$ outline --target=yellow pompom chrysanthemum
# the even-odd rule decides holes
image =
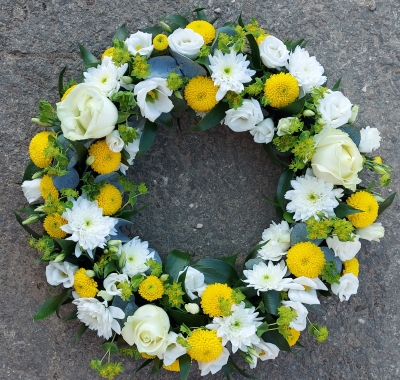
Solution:
[[[179,361],[177,358],[173,363],[167,366],[165,365],[163,365],[163,368],[169,371],[176,372],[180,372],[180,368]]]
[[[80,268],[75,272],[74,277],[74,288],[78,295],[84,298],[92,298],[96,296],[98,292],[97,283],[93,278],[89,277],[86,273],[86,269]]]
[[[153,42],[154,48],[159,51],[163,51],[163,50],[167,49],[168,45],[168,39],[166,35],[162,34],[159,34],[154,37]]]
[[[49,143],[48,138],[50,136],[56,136],[53,132],[44,131],[35,135],[32,139],[29,146],[29,154],[32,161],[36,166],[40,168],[44,168],[49,165],[53,162],[51,157],[45,157],[44,150],[48,147]]]
[[[59,198],[59,193],[53,182],[52,177],[47,175],[44,175],[40,183],[40,191],[43,198],[46,202],[48,199],[52,202],[53,202]]]
[[[350,196],[347,200],[347,204],[355,208],[363,211],[363,212],[352,214],[347,216],[351,223],[357,228],[362,228],[367,227],[373,223],[376,219],[378,215],[379,205],[377,201],[371,193],[362,190],[355,193]]]
[[[161,298],[164,293],[164,287],[162,282],[158,277],[154,276],[149,276],[143,281],[142,281],[139,287],[139,293],[145,300],[149,301],[153,301],[157,299]]]
[[[100,190],[100,194],[95,198],[98,202],[98,206],[103,209],[103,215],[112,215],[116,213],[120,209],[122,205],[122,196],[120,192],[117,187],[111,184],[107,184],[102,188]]]
[[[149,355],[146,353],[140,353],[142,357],[142,358],[147,359],[153,359],[157,356],[153,355]]]
[[[358,261],[355,257],[351,259],[343,262],[344,267],[343,274],[344,275],[349,273],[353,274],[357,277],[358,277],[359,271],[359,263]]]
[[[303,277],[313,278],[317,277],[321,274],[323,269],[325,265],[325,257],[323,251],[316,245],[310,242],[299,242],[290,248],[286,257],[286,261],[289,271],[297,277]]]
[[[211,361],[216,360],[223,350],[222,339],[218,337],[215,330],[203,330],[199,329],[194,331],[193,331],[191,336],[187,338],[188,344],[191,348],[187,352],[191,358],[200,362],[206,363]]]
[[[100,174],[106,174],[110,173],[114,171],[119,167],[121,160],[121,152],[114,152],[110,150],[105,140],[100,140],[90,146],[89,151],[89,155],[95,159],[91,165],[93,170]]]
[[[66,90],[61,99],[61,102],[65,100],[65,99],[72,90],[76,87],[78,86],[76,85],[74,85],[70,87]]]
[[[201,20],[197,20],[190,23],[186,26],[186,28],[191,29],[202,36],[205,44],[210,44],[214,39],[216,35],[216,31],[212,24],[208,23],[207,21]]]
[[[211,317],[218,317],[226,315],[229,313],[231,307],[234,303],[232,299],[232,294],[233,290],[226,284],[215,283],[207,286],[203,293],[201,297],[201,305],[203,312]]]
[[[264,89],[265,98],[270,101],[269,105],[275,108],[281,108],[286,106],[292,103],[298,98],[299,94],[299,88],[298,83],[295,77],[288,73],[278,73],[270,76],[266,81]]]
[[[114,47],[110,47],[106,49],[103,53],[101,59],[102,61],[106,56],[109,57],[113,57]]]
[[[44,218],[43,226],[45,230],[51,237],[61,239],[63,238],[68,234],[59,228],[61,226],[68,223],[66,219],[62,218],[62,216],[58,214],[54,214],[52,215],[47,215],[45,219]]]
[[[290,328],[287,328],[288,335],[286,339],[289,345],[290,346],[291,346],[295,345],[298,340],[300,336],[300,331],[294,329],[289,327]]]
[[[197,77],[190,79],[184,90],[184,95],[185,99],[190,107],[194,110],[200,112],[207,112],[211,110],[218,102],[216,99],[216,95],[218,91],[219,87],[214,85],[213,80],[209,77],[197,76]]]

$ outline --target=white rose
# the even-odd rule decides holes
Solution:
[[[385,232],[383,225],[379,222],[375,223],[373,223],[367,227],[363,228],[356,229],[355,233],[360,237],[358,238],[364,239],[370,241],[375,241],[379,242],[381,237],[383,239]]]
[[[259,46],[260,54],[261,59],[264,65],[269,68],[276,68],[285,66],[289,57],[289,52],[287,48],[283,42],[277,38],[273,36],[267,36],[261,43]]]
[[[329,248],[333,249],[335,256],[339,257],[341,261],[346,261],[354,258],[361,248],[361,244],[359,241],[359,236],[355,236],[354,240],[353,242],[349,241],[344,242],[339,240],[340,239],[336,236],[326,238],[326,242]]]
[[[333,293],[339,296],[340,301],[348,300],[349,299],[351,295],[355,295],[357,292],[359,284],[359,280],[358,279],[354,274],[350,273],[346,274],[340,278],[340,282],[339,284],[335,283],[331,285],[331,289]]]
[[[315,176],[333,184],[340,185],[353,191],[356,191],[356,185],[362,181],[358,177],[358,172],[362,170],[363,166],[363,159],[357,147],[347,134],[339,130],[333,129],[327,129],[314,136],[314,140],[316,144],[316,151],[313,156],[311,162],[312,169]]]
[[[118,284],[124,282],[129,282],[128,275],[124,274],[111,273],[104,279],[103,284],[106,293],[111,296],[117,296],[115,295],[121,296],[122,290],[117,287]]]
[[[133,316],[129,316],[121,332],[123,339],[131,346],[135,344],[139,352],[148,354],[149,355],[161,355],[165,353],[168,345],[168,333],[170,326],[170,322],[167,313],[162,308],[149,304],[147,304],[137,309]]]
[[[206,287],[204,280],[204,274],[194,268],[189,266],[187,268],[185,280],[185,290],[190,299],[199,298],[193,292],[197,292],[198,296],[201,296]],[[184,271],[186,268],[178,273],[178,278]]]
[[[125,40],[125,44],[129,52],[134,56],[138,54],[143,56],[150,57],[154,47],[152,43],[152,34],[139,31],[133,34],[132,34]]]
[[[343,95],[340,91],[334,91],[329,90],[319,102],[317,109],[323,119],[327,123],[324,128],[337,128],[347,123],[352,115],[352,107],[351,103],[348,98]]]
[[[296,311],[297,317],[293,319],[290,323],[289,327],[296,329],[298,331],[302,331],[306,328],[308,311],[304,305],[300,302],[290,301],[282,301],[282,305],[292,308],[292,309]]]
[[[194,314],[198,314],[200,310],[199,306],[195,303],[187,303],[189,304],[185,304],[184,306],[187,312],[194,315]]]
[[[370,125],[365,128],[360,129],[361,139],[358,149],[359,148],[360,152],[365,153],[370,153],[380,147],[380,144],[381,138],[379,130],[376,128],[370,128]]]
[[[120,152],[124,147],[124,142],[120,136],[119,131],[114,129],[111,133],[106,136],[106,143],[109,149],[114,152]]]
[[[42,178],[36,178],[38,179],[30,180],[25,180],[21,185],[24,195],[29,203],[31,203],[37,200],[41,197],[40,185]]]
[[[74,283],[74,275],[76,271],[77,271],[79,267],[66,261],[58,263],[53,263],[55,262],[50,261],[46,268],[46,279],[49,284],[55,286],[57,286],[62,283],[65,288],[71,288]]]
[[[204,40],[202,36],[191,29],[186,29],[178,28],[171,34],[168,37],[169,48],[173,51],[183,55],[191,59],[197,58],[201,48],[204,44]]]
[[[255,128],[249,131],[252,136],[254,136],[254,141],[257,143],[266,143],[264,144],[271,142],[274,136],[274,130],[275,130],[273,121],[271,118],[267,118],[258,123]]]
[[[287,117],[279,120],[277,128],[277,135],[279,136],[283,136],[287,134],[290,134],[290,130],[291,120],[295,118],[296,117]]]
[[[255,128],[257,124],[263,120],[263,116],[259,102],[252,98],[250,100],[246,99],[243,101],[243,105],[236,109],[230,109],[226,112],[226,116],[224,122],[229,128],[236,132],[248,131]]]
[[[118,111],[114,104],[109,99],[102,95],[100,90],[95,86],[85,83],[81,83],[74,88],[62,102],[57,103],[57,115],[61,122],[61,128],[65,138],[73,141],[94,138],[99,138],[107,136],[113,130],[118,118]]]

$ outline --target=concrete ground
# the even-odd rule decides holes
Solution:
[[[0,7],[0,142],[1,166],[4,176],[0,182],[0,290],[0,379],[49,380],[97,380],[97,374],[88,367],[90,359],[102,357],[101,342],[92,331],[76,344],[72,341],[79,324],[60,322],[55,315],[41,322],[32,322],[36,308],[51,294],[44,273],[45,264],[35,264],[38,254],[27,245],[27,235],[16,223],[12,211],[26,202],[17,184],[28,159],[27,149],[30,138],[38,129],[29,120],[35,116],[38,99],[57,100],[57,74],[67,64],[69,75],[77,75],[81,66],[77,44],[81,43],[98,55],[108,46],[116,27],[126,22],[129,31],[155,24],[166,13],[183,13],[198,4],[205,7],[209,15],[221,15],[220,23],[235,19],[242,10],[245,21],[255,15],[264,28],[281,39],[306,38],[308,50],[317,57],[328,73],[330,87],[342,77],[342,90],[360,109],[358,126],[379,127],[383,139],[379,154],[394,167],[391,190],[399,189],[399,141],[400,49],[399,0],[217,0],[213,1],[129,0],[0,0]],[[260,192],[270,196],[274,193],[280,169],[266,159],[261,147],[256,145],[249,134],[232,133],[227,127],[220,126],[200,135],[177,131],[172,135],[162,130],[150,152],[137,162],[131,178],[146,182],[151,192],[145,200],[151,206],[135,219],[132,234],[138,234],[163,255],[172,249],[187,250],[196,258],[244,252],[259,242],[262,232],[276,216],[271,207],[261,199]],[[315,321],[328,326],[331,335],[326,343],[318,344],[305,336],[301,340],[305,347],[294,354],[281,353],[275,361],[263,362],[253,373],[263,379],[335,380],[344,379],[400,379],[400,302],[398,282],[400,267],[398,220],[399,205],[398,200],[381,219],[387,234],[381,243],[365,243],[358,256],[361,264],[359,293],[348,302],[340,303],[336,297],[322,302],[328,311],[326,317],[314,317]],[[126,371],[121,379],[136,379],[151,375],[147,369],[137,375],[132,374],[137,365],[124,358]],[[177,375],[163,372],[153,378],[178,379]],[[190,379],[199,379],[198,369],[191,371]],[[231,379],[242,379],[236,373]],[[194,229],[199,222],[204,228]]]

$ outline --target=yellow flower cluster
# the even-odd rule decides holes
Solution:
[[[150,302],[155,300],[161,298],[164,293],[164,287],[162,282],[158,277],[154,276],[149,276],[143,281],[142,281],[139,287],[139,293],[145,300],[150,301]]]
[[[65,99],[68,95],[77,85],[74,85],[70,87],[66,90],[61,99],[61,102],[65,100]]]
[[[218,89],[214,84],[213,80],[209,77],[197,76],[197,77],[190,79],[184,90],[184,96],[189,106],[194,110],[200,112],[207,112],[211,110],[219,102],[216,100],[216,96]]]
[[[288,252],[286,257],[286,261],[288,268],[292,274],[298,277],[304,276],[309,278],[313,278],[317,277],[321,274],[323,269],[325,265],[325,257],[323,251],[316,245],[310,242],[300,242],[291,247]]]
[[[51,157],[46,157],[44,151],[48,147],[49,143],[48,138],[50,136],[56,136],[53,132],[44,131],[35,135],[32,139],[29,146],[29,154],[32,161],[36,166],[40,168],[44,168],[49,165],[53,162]]]
[[[163,365],[163,368],[169,371],[176,372],[180,372],[180,368],[179,361],[177,358],[173,363],[167,366],[165,365]]]
[[[351,273],[358,277],[359,271],[359,263],[358,261],[355,257],[351,259],[343,262],[344,266],[343,275],[346,274]]]
[[[106,174],[110,173],[114,171],[119,167],[121,160],[121,152],[114,152],[110,150],[105,140],[100,140],[90,146],[89,151],[89,155],[95,159],[91,165],[93,170],[100,174]]]
[[[212,24],[208,23],[207,21],[201,20],[197,20],[190,23],[186,26],[187,29],[191,29],[202,36],[205,44],[210,44],[214,39],[216,35],[216,31]]]
[[[95,199],[97,200],[99,208],[101,208],[103,215],[112,215],[116,213],[120,209],[122,205],[122,196],[118,188],[111,184],[107,184],[100,189],[100,193]]]
[[[232,296],[233,290],[226,284],[215,283],[207,286],[203,293],[201,297],[201,305],[203,312],[211,317],[219,317],[227,314],[226,309],[229,311],[231,307],[234,303]],[[224,306],[222,310],[221,306]]]
[[[74,288],[78,295],[84,298],[92,298],[96,296],[98,292],[97,283],[93,278],[89,277],[86,273],[86,269],[80,268],[75,272],[74,279]]]
[[[154,48],[157,50],[162,51],[168,48],[168,39],[166,35],[162,34],[159,34],[154,37],[153,42]]]
[[[378,215],[379,206],[377,201],[371,193],[362,190],[355,193],[350,196],[347,200],[347,204],[355,208],[363,211],[363,212],[352,214],[347,216],[351,223],[357,228],[363,228],[368,226],[372,224],[376,219]]]
[[[107,57],[111,57],[112,59],[114,51],[114,47],[110,47],[106,49],[103,53],[101,59],[103,60],[107,55]]]
[[[43,198],[43,199],[47,201],[49,197],[51,201],[52,202],[53,202],[59,198],[59,193],[53,182],[52,177],[47,175],[44,175],[40,183],[40,191]]]
[[[271,75],[266,81],[264,89],[265,98],[270,101],[269,106],[276,108],[281,108],[286,106],[292,103],[298,98],[299,94],[299,87],[296,78],[291,75],[290,73],[282,73]]]

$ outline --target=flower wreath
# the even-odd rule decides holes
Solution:
[[[325,85],[327,79],[320,63],[304,49],[304,40],[284,42],[264,31],[253,18],[246,26],[241,18],[216,29],[207,19],[202,8],[191,13],[194,22],[180,15],[167,15],[160,24],[129,35],[124,25],[116,31],[112,47],[105,50],[100,60],[80,45],[85,70],[80,84],[73,79],[65,83],[63,69],[59,78],[60,101],[55,106],[40,100],[38,117],[32,120],[46,129],[33,137],[29,145],[30,159],[23,178],[22,189],[30,205],[18,211],[30,215],[24,220],[16,213],[17,220],[30,233],[29,244],[42,253],[40,260],[47,262],[46,279],[50,285],[64,287],[61,292],[47,300],[35,314],[34,320],[43,319],[70,302],[77,307],[64,320],[78,319],[82,322],[76,340],[89,328],[107,341],[102,346],[106,353],[102,360],[92,360],[90,366],[104,378],[111,379],[123,371],[122,362],[110,362],[110,352],[145,360],[139,369],[152,362],[156,373],[160,370],[180,371],[182,379],[187,379],[192,362],[196,360],[202,376],[222,370],[228,376],[234,370],[246,377],[250,376],[234,362],[231,354],[239,352],[252,369],[259,360],[275,359],[281,350],[290,351],[308,325],[308,333],[321,343],[329,337],[327,327],[309,321],[308,313],[324,314],[318,296],[337,295],[342,302],[357,292],[359,267],[356,255],[361,247],[360,239],[377,241],[384,236],[384,227],[375,219],[392,203],[395,193],[384,200],[377,194],[375,180],[365,187],[361,186],[360,172],[366,168],[379,174],[381,187],[389,185],[391,168],[379,158],[365,155],[379,148],[381,138],[377,128],[358,128],[354,126],[358,109],[339,91],[340,79],[330,90]],[[244,270],[239,275],[235,268],[236,257],[206,258],[191,264],[189,254],[174,250],[162,262],[158,253],[138,237],[130,239],[119,230],[138,212],[134,207],[138,197],[147,193],[145,184],[133,184],[124,176],[134,159],[149,151],[159,126],[173,127],[173,119],[180,111],[201,119],[192,130],[203,132],[222,121],[235,132],[249,131],[256,142],[262,144],[273,161],[283,167],[275,199],[269,201],[274,204],[282,221],[265,229],[260,242],[246,257]],[[43,235],[34,231],[27,224],[39,221],[43,224]]]

